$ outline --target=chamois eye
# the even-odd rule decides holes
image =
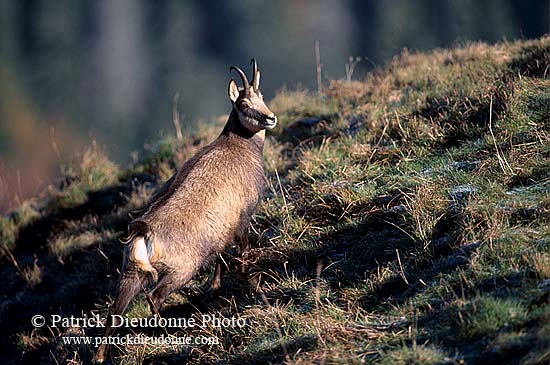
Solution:
[[[245,100],[241,100],[239,103],[239,107],[243,110],[249,108],[250,106],[249,102]]]

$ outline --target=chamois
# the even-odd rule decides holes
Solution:
[[[155,285],[148,295],[153,309],[159,308],[171,292],[189,282],[197,271],[215,255],[221,253],[229,243],[238,244],[243,254],[249,250],[248,228],[252,216],[256,211],[265,187],[266,180],[263,164],[263,148],[266,130],[276,127],[277,119],[264,102],[259,88],[260,74],[256,61],[252,58],[253,77],[250,83],[242,69],[231,65],[230,70],[237,72],[244,85],[240,89],[235,80],[230,79],[228,92],[232,105],[232,111],[223,130],[217,139],[201,149],[180,168],[178,172],[167,181],[129,226],[117,296],[107,319],[105,337],[113,333],[113,315],[122,315],[130,302],[142,288]],[[221,263],[217,260],[212,286],[215,290],[220,286],[221,274]],[[104,362],[107,350],[107,345],[101,345],[94,358],[94,362]]]

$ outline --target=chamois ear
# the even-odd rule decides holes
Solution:
[[[260,80],[260,72],[259,68],[256,72],[255,76],[254,74],[253,84],[253,88],[257,91],[259,90]]]
[[[234,103],[237,99],[239,96],[239,90],[235,80],[233,79],[231,79],[229,83],[228,93],[229,95],[230,100]]]

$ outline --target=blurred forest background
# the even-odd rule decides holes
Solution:
[[[495,41],[537,37],[549,31],[549,0],[442,0],[403,0],[381,1],[355,0],[214,1],[108,0],[90,1],[0,0],[0,211],[7,211],[21,200],[38,193],[60,174],[60,166],[93,140],[105,147],[109,155],[120,164],[129,163],[132,151],[142,151],[144,142],[157,140],[161,134],[173,133],[172,104],[175,93],[180,95],[179,110],[185,115],[184,127],[189,133],[197,124],[231,111],[227,97],[228,67],[235,64],[247,69],[250,57],[256,57],[263,72],[262,89],[268,100],[282,87],[316,89],[314,42],[319,40],[324,78],[344,78],[346,62],[350,56],[363,58],[353,76],[360,79],[372,68],[380,66],[404,47],[414,50],[442,47],[469,40]]]

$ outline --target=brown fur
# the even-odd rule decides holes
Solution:
[[[257,135],[247,137],[233,112],[227,126],[219,138],[199,151],[193,158],[186,162],[167,187],[163,195],[159,196],[136,221],[145,223],[147,230],[146,234],[152,243],[155,254],[150,261],[161,277],[168,276],[178,287],[190,280],[189,273],[194,274],[210,256],[220,252],[237,237],[246,233],[251,216],[255,212],[265,185],[262,156],[263,138]]]
[[[238,244],[245,253],[248,248],[248,227],[252,216],[256,210],[265,187],[265,176],[262,157],[265,129],[275,127],[276,118],[263,102],[263,98],[258,88],[259,72],[254,61],[255,76],[249,87],[238,89],[233,79],[230,83],[229,95],[233,105],[233,109],[224,129],[218,138],[203,148],[182,166],[180,170],[159,190],[139,216],[130,223],[128,240],[125,249],[123,266],[118,293],[110,314],[122,314],[135,295],[144,287],[150,284],[156,285],[149,294],[154,311],[159,307],[172,291],[186,284],[200,268],[213,256],[222,252],[227,245],[233,242]],[[103,362],[108,348],[102,345],[93,360]],[[218,262],[213,287],[219,287],[221,268]],[[113,332],[109,315],[105,337]]]

